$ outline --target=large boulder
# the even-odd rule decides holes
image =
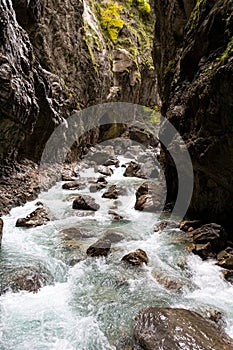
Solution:
[[[3,226],[4,224],[2,218],[0,218],[0,248],[1,246],[3,231]]]
[[[1,276],[0,294],[10,291],[13,292],[17,292],[23,290],[30,292],[36,292],[42,287],[53,282],[52,276],[47,269],[40,267],[29,267],[17,267],[4,270]]]
[[[42,208],[40,207],[36,209],[24,218],[19,218],[16,223],[16,226],[19,227],[27,227],[27,228],[39,226],[47,224],[50,219],[49,219],[47,211],[42,207]]]
[[[111,245],[111,241],[108,239],[99,239],[98,241],[93,244],[88,248],[86,252],[88,256],[95,257],[103,256],[107,256],[110,251]]]
[[[220,252],[226,245],[227,239],[227,235],[223,227],[219,225],[214,223],[209,223],[211,224],[206,224],[197,229],[192,231],[193,239],[194,244],[205,244],[210,243],[213,252],[216,253]]]
[[[73,209],[84,210],[86,210],[97,211],[100,207],[91,196],[87,195],[82,195],[80,194],[73,202]]]
[[[124,261],[130,264],[130,265],[137,266],[142,266],[144,262],[146,265],[148,262],[148,257],[145,251],[141,249],[137,249],[136,251],[132,252],[129,253],[124,256],[123,255],[122,261]]]
[[[220,328],[214,323],[204,318],[195,312],[183,309],[162,308],[150,307],[140,311],[133,321],[134,335],[134,350],[155,350],[159,349],[168,350],[182,350],[186,349],[191,350],[221,350],[225,349],[229,350],[233,350],[233,340]]]
[[[155,183],[148,181],[147,181],[142,184],[139,187],[136,192],[136,202],[134,208],[141,211],[143,210],[148,211],[156,211],[162,209],[165,199],[164,188],[162,184],[160,183]]]

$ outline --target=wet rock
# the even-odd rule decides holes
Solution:
[[[181,290],[184,284],[184,283],[181,279],[175,278],[177,277],[167,275],[164,271],[163,273],[160,269],[153,269],[152,273],[151,273],[152,275],[158,282],[160,284],[167,289],[175,292]]]
[[[103,189],[108,185],[104,183],[97,183],[95,184],[91,184],[89,188],[90,192],[93,193],[94,193]]]
[[[113,174],[113,170],[110,168],[106,166],[100,165],[97,170],[98,172],[106,176],[111,176]]]
[[[164,186],[160,183],[156,183],[147,181],[142,184],[139,187],[136,192],[136,202],[134,208],[141,211],[143,210],[148,211],[155,211],[161,209],[165,199],[164,190]]]
[[[108,215],[109,213],[112,217],[112,220],[115,221],[119,221],[124,220],[124,217],[115,211],[110,209],[108,212]]]
[[[114,165],[115,167],[119,167],[119,160],[116,158],[110,158],[112,159],[108,159],[104,164],[104,166],[110,166]]]
[[[107,256],[110,251],[111,245],[111,241],[108,239],[99,239],[98,241],[93,244],[87,249],[86,254],[89,256],[94,257],[103,256]]]
[[[159,223],[160,224],[155,225],[154,230],[155,232],[162,231],[166,229],[175,229],[179,227],[179,224],[177,222],[173,221],[163,221]]]
[[[136,202],[134,207],[136,210],[143,211],[155,211],[159,209],[160,207],[160,202],[155,200],[155,198],[148,194],[146,194],[141,196],[136,200]]]
[[[126,168],[125,172],[124,172],[123,176],[128,177],[133,177],[146,178],[146,176],[142,170],[140,165],[138,163],[131,161]]]
[[[199,220],[185,220],[180,223],[180,229],[186,232],[190,232],[202,226],[202,222]]]
[[[75,240],[86,239],[94,236],[91,234],[79,228],[75,227],[68,227],[70,228],[61,229],[63,230],[59,231],[59,235],[62,239],[67,240]]]
[[[118,198],[118,192],[117,187],[116,185],[112,185],[112,187],[111,185],[105,193],[104,191],[104,194],[102,196],[103,198],[116,199]]]
[[[123,240],[124,238],[124,237],[121,233],[117,232],[114,230],[113,230],[110,229],[106,231],[103,236],[102,239],[111,241],[111,243],[117,243]]]
[[[82,182],[79,181],[81,180],[74,180],[76,181],[71,181],[66,183],[62,185],[62,189],[71,190],[80,189],[84,189],[86,186],[86,184]]]
[[[228,281],[228,282],[233,283],[233,271],[231,270],[224,270],[223,273],[224,278]]]
[[[84,210],[86,210],[97,211],[100,207],[91,196],[87,195],[78,195],[78,196],[73,202],[73,209]]]
[[[216,264],[217,265],[221,267],[226,269],[233,270],[233,255],[231,254],[227,254],[229,255],[225,257],[218,261]]]
[[[213,252],[212,247],[210,242],[209,242],[205,244],[195,244],[191,250],[193,253],[199,256],[204,260],[208,259],[209,258],[216,258],[216,253]]]
[[[126,262],[134,266],[142,266],[144,262],[146,264],[148,263],[148,259],[147,255],[145,251],[141,249],[137,249],[136,251],[132,252],[129,253],[124,256],[121,260]]]
[[[36,292],[42,287],[52,282],[52,277],[50,273],[45,268],[27,267],[19,267],[15,268],[7,269],[1,277],[1,288],[0,290],[1,294],[9,291],[13,292],[17,292],[23,290],[30,292]]]
[[[19,218],[16,222],[16,227],[27,227],[27,228],[39,226],[47,224],[50,219],[49,219],[47,211],[42,207],[41,209],[40,207],[38,208],[24,218]]]
[[[218,253],[222,249],[225,247],[227,239],[227,235],[223,227],[217,224],[213,223],[209,224],[207,224],[202,226],[196,230],[192,231],[193,238],[193,242],[196,244],[206,244],[209,242],[211,245],[212,250],[214,253]]]
[[[1,247],[2,238],[3,232],[3,227],[4,223],[1,217],[0,220],[0,249]]]
[[[233,349],[233,341],[223,330],[214,323],[204,318],[200,315],[198,313],[183,309],[162,308],[150,307],[140,311],[138,315],[134,319],[133,323],[134,333],[134,349],[141,350],[153,350],[157,349],[170,350],[182,350],[186,349],[199,350],[220,350],[224,349],[231,350]]]
[[[110,156],[112,156],[114,157],[114,153],[113,149],[109,149],[105,150],[93,152],[93,154],[88,154],[87,158],[88,160],[92,160],[98,165],[103,165],[101,164],[107,165],[107,164],[104,163],[108,162]],[[113,164],[108,164],[108,165],[112,165]],[[115,159],[114,158],[110,158],[113,159]]]

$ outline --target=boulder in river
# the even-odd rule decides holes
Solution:
[[[95,257],[103,256],[107,256],[110,251],[111,245],[111,241],[108,239],[99,239],[98,241],[93,244],[88,248],[86,252],[88,256]]]
[[[3,226],[4,224],[2,218],[0,218],[0,248],[1,246],[3,231]]]
[[[79,180],[75,180],[77,181],[72,181],[65,183],[62,185],[62,189],[70,190],[81,189],[85,188],[86,186],[87,185]]]
[[[36,292],[42,287],[48,284],[53,282],[53,279],[49,271],[44,268],[32,267],[16,267],[14,268],[6,269],[1,277],[1,285],[0,294],[4,293],[8,291],[17,292],[23,290],[30,292]]]
[[[142,170],[140,165],[138,163],[131,161],[126,168],[125,172],[124,172],[123,176],[128,177],[133,177],[146,178],[146,176]]]
[[[104,164],[104,166],[110,166],[114,165],[115,167],[119,167],[119,160],[116,158],[111,158],[107,160]]]
[[[42,208],[40,207],[36,209],[31,213],[24,218],[19,218],[16,223],[16,226],[19,227],[27,227],[27,228],[39,226],[47,224],[50,219],[49,219],[47,211],[42,207]]]
[[[118,193],[117,186],[115,185],[113,185],[109,187],[106,192],[103,193],[102,197],[104,198],[113,199],[117,199],[118,197]]]
[[[183,231],[188,232],[186,231],[190,232],[202,226],[202,222],[199,220],[185,220],[180,223],[180,227],[179,228]]]
[[[162,209],[163,204],[165,199],[164,188],[162,184],[148,181],[147,181],[142,184],[139,187],[136,192],[136,202],[134,208],[141,211],[143,210],[148,211],[156,211]]]
[[[179,224],[177,222],[173,221],[161,221],[160,223],[155,225],[154,230],[154,232],[165,231],[163,230],[170,229],[175,229],[179,227]]]
[[[124,256],[123,255],[122,261],[124,261],[134,266],[142,266],[144,262],[146,265],[148,262],[148,257],[145,251],[141,249],[137,249],[136,251],[132,252],[129,253]]]
[[[160,202],[155,199],[154,197],[149,194],[145,194],[136,199],[136,202],[134,207],[136,210],[143,211],[155,211],[159,210],[160,206]]]
[[[113,174],[113,170],[110,168],[106,166],[100,165],[97,170],[98,172],[106,176],[111,176]]]
[[[100,207],[91,196],[87,195],[81,195],[80,193],[80,195],[76,197],[76,198],[73,202],[73,209],[84,210],[86,210],[97,211]]]
[[[134,345],[133,349],[142,350],[155,350],[159,349],[168,350],[182,350],[186,349],[193,350],[233,350],[233,340],[218,326],[213,322],[206,319],[197,313],[184,309],[162,308],[150,307],[141,310],[138,315],[134,318],[133,324],[134,334]]]
[[[59,236],[64,240],[75,240],[79,241],[81,239],[86,239],[91,237],[93,236],[89,233],[77,227],[68,227],[70,228],[61,229],[63,230],[59,231]]]
[[[122,233],[116,231],[111,229],[110,229],[106,231],[103,236],[103,237],[101,238],[106,240],[106,239],[111,241],[111,243],[117,243],[123,240],[124,239],[124,235],[123,237]]]
[[[166,273],[157,268],[158,269],[153,269],[151,274],[157,281],[160,284],[165,288],[171,291],[175,292],[181,290],[184,285],[184,281],[181,279],[174,276],[169,275]]]
[[[208,242],[212,245],[211,246],[213,252],[216,253],[220,252],[226,245],[227,239],[227,235],[223,227],[219,225],[214,223],[209,223],[211,224],[206,224],[197,229],[192,231],[193,239],[194,244],[207,244]]]

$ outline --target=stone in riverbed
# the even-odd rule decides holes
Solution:
[[[3,232],[3,226],[4,224],[2,218],[0,218],[0,249],[1,247],[2,238]]]
[[[157,281],[160,284],[165,288],[174,292],[181,290],[184,284],[184,283],[181,279],[175,278],[177,277],[167,275],[165,272],[161,271],[161,269],[153,269],[151,274]]]
[[[137,210],[144,211],[142,210],[149,211],[156,211],[162,209],[162,206],[165,199],[164,190],[164,189],[163,185],[159,183],[157,185],[156,183],[147,181],[142,184],[139,187],[136,192],[136,202],[134,208]]]
[[[133,349],[142,350],[155,350],[159,349],[168,350],[182,350],[186,349],[193,350],[233,350],[233,340],[218,326],[214,323],[204,318],[200,315],[198,313],[183,309],[162,308],[150,307],[141,310],[138,315],[134,318],[133,324],[134,334],[134,345]]]
[[[114,165],[115,167],[119,167],[119,160],[116,158],[110,158],[112,159],[108,159],[104,164],[104,166],[110,166]]]
[[[27,227],[27,228],[39,226],[47,224],[50,220],[48,216],[48,214],[44,208],[38,207],[40,208],[38,208],[24,218],[19,218],[16,223],[16,227]]]
[[[1,279],[0,294],[4,293],[8,291],[17,292],[23,290],[30,292],[36,292],[42,287],[48,284],[53,282],[52,276],[49,271],[44,268],[28,267],[15,267],[17,268],[12,268],[6,271],[5,270]]]
[[[91,234],[76,227],[68,227],[70,228],[61,229],[63,230],[59,231],[59,235],[62,239],[67,240],[75,240],[86,239],[94,236],[91,235]]]
[[[81,189],[85,188],[86,186],[86,184],[81,182],[79,181],[81,180],[76,180],[78,181],[71,181],[66,183],[62,185],[62,189],[70,190]]]
[[[210,242],[205,243],[207,244],[199,244],[193,245],[192,252],[197,255],[201,257],[204,261],[205,260],[209,258],[216,258],[216,252],[215,254],[212,250],[212,247]]]
[[[219,225],[214,223],[212,223],[204,225],[197,229],[192,231],[193,238],[193,242],[196,244],[207,244],[208,242],[212,245],[211,246],[213,252],[216,253],[220,252],[225,246],[227,241],[227,235],[223,227]]]
[[[123,176],[128,177],[133,177],[146,178],[146,176],[142,170],[140,165],[138,163],[131,161],[126,168],[125,172],[124,172]]]
[[[112,199],[116,199],[118,198],[118,194],[117,187],[116,185],[113,185],[109,187],[106,192],[103,192],[105,193],[101,196],[104,198]]]
[[[109,229],[109,230],[106,231],[103,236],[102,239],[106,240],[106,239],[111,241],[111,243],[117,243],[123,240],[124,238],[124,237],[121,233],[117,232],[114,230]]]
[[[157,232],[162,231],[166,229],[175,229],[179,227],[179,224],[177,222],[173,221],[163,221],[158,224],[156,224],[154,228],[154,232]]]
[[[98,167],[97,171],[102,174],[106,176],[111,176],[113,174],[113,170],[110,168],[106,166],[101,165],[101,166]]]
[[[73,202],[73,209],[84,210],[86,210],[97,211],[100,207],[91,196],[87,195],[78,195],[76,199]]]
[[[126,262],[134,266],[142,266],[144,262],[146,265],[148,262],[148,257],[145,251],[141,249],[137,249],[136,251],[132,252],[129,253],[124,256],[123,257],[121,260]]]
[[[107,256],[110,251],[111,245],[111,241],[108,239],[99,239],[98,241],[93,244],[88,248],[86,252],[88,256],[95,257],[103,256]]]

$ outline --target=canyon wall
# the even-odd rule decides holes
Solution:
[[[45,145],[56,127],[63,123],[70,115],[85,108],[99,103],[121,101],[145,105],[153,107],[160,102],[157,91],[157,79],[151,55],[153,37],[154,19],[153,11],[146,10],[131,1],[121,1],[117,4],[113,1],[102,1],[84,0],[80,1],[66,0],[60,1],[46,0],[0,0],[0,128],[1,132],[0,145],[0,213],[7,212],[9,208],[34,197],[39,190],[34,177]],[[98,128],[78,139],[75,156],[85,150],[85,144],[94,144],[102,140]],[[108,132],[106,127],[105,138]]]
[[[232,36],[233,32],[233,0],[226,0],[182,0],[155,0],[156,19],[154,47],[153,56],[158,75],[159,91],[162,101],[162,113],[177,129],[185,141],[192,159],[194,171],[194,190],[188,214],[194,218],[223,223],[231,228],[233,221],[232,213],[233,207],[233,179],[232,175],[233,163],[233,44]],[[166,174],[169,194],[168,201],[175,201],[177,190],[176,171],[172,160],[165,149],[161,157]]]

